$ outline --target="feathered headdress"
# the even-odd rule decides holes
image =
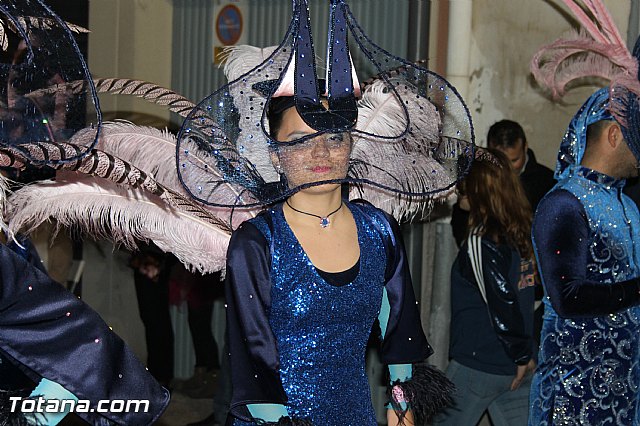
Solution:
[[[355,194],[385,207],[399,216],[412,216],[424,206],[426,201],[453,187],[473,159],[474,134],[468,109],[454,87],[441,77],[424,68],[392,55],[373,43],[358,24],[344,0],[331,0],[330,7],[329,38],[324,80],[319,80],[306,0],[294,0],[292,20],[284,39],[279,46],[264,49],[242,46],[227,50],[225,71],[230,82],[198,104],[187,117],[179,135],[177,157],[180,178],[191,195],[202,203],[218,206],[246,207],[269,204],[287,197],[303,187],[331,182],[350,182]],[[310,182],[294,188],[275,170],[269,154],[293,145],[303,145],[323,134],[350,133],[354,144],[347,178]],[[283,143],[271,135],[267,115],[277,99],[289,96],[291,104],[314,133]],[[377,80],[362,91],[349,54],[349,39],[353,41],[378,72]],[[229,183],[239,194],[231,204],[222,201],[217,192],[223,183]]]
[[[139,241],[152,240],[163,250],[173,253],[191,269],[209,273],[223,268],[227,245],[232,228],[256,213],[248,210],[241,212],[202,205],[189,197],[179,181],[175,166],[176,137],[170,133],[126,123],[102,123],[96,92],[138,96],[184,115],[196,105],[172,91],[147,82],[121,79],[92,80],[71,33],[87,31],[63,22],[40,0],[12,0],[0,3],[0,51],[11,59],[0,65],[0,167],[22,169],[27,165],[50,166],[58,170],[55,181],[42,181],[17,190],[6,201],[4,191],[7,181],[0,175],[0,220],[7,214],[9,224],[0,223],[7,232],[29,232],[44,221],[55,219],[59,225],[76,225],[95,237],[104,238],[133,249]],[[223,187],[219,195],[234,200],[237,194],[226,194]]]
[[[586,143],[586,126],[600,120],[614,118],[620,125],[629,147],[636,158],[640,161],[640,110],[639,101],[640,91],[639,72],[640,46],[637,41],[632,53],[627,47],[610,14],[601,0],[563,0],[582,26],[581,31],[542,47],[534,56],[531,63],[531,71],[538,83],[549,90],[555,99],[562,97],[568,88],[588,77],[605,80],[610,85],[606,91],[598,91],[586,102],[572,121],[561,145],[556,173],[557,177],[562,176],[573,165],[579,164],[582,159]]]
[[[87,139],[87,145],[79,147],[79,151],[67,161],[73,161],[87,154],[97,142],[101,125],[101,118],[96,91],[83,58],[71,32],[87,32],[80,27],[67,25],[47,6],[39,0],[9,0],[0,2],[0,52],[11,59],[0,64],[0,145],[20,149],[30,162],[44,164],[61,160],[38,160],[31,158],[28,150],[22,150],[21,146],[35,142],[65,142],[80,129],[90,125],[93,137]],[[78,82],[79,90],[73,92],[60,89],[65,84],[72,81]]]

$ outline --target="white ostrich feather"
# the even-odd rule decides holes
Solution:
[[[395,139],[400,136],[406,128],[423,138],[427,138],[429,143],[435,144],[439,143],[439,130],[441,122],[440,117],[433,104],[423,97],[416,96],[416,88],[403,85],[394,88],[400,97],[410,101],[404,105],[410,111],[414,111],[413,121],[409,122],[408,117],[393,91],[389,90],[389,84],[382,80],[377,80],[366,87],[363,96],[358,105],[358,120],[356,126],[356,130]],[[423,141],[413,141],[409,137],[407,141],[417,146],[424,146]]]
[[[184,192],[177,175],[175,162],[176,136],[167,130],[160,130],[153,127],[139,126],[127,121],[117,121],[103,123],[103,132],[100,137],[96,148],[103,150],[134,165],[155,178],[160,183],[177,192]]]
[[[45,221],[55,218],[60,226],[78,225],[93,237],[110,240],[134,250],[137,241],[152,241],[164,251],[171,252],[190,269],[205,273],[221,270],[224,266],[229,236],[227,232],[210,223],[201,220],[185,212],[174,209],[158,197],[141,190],[125,189],[104,179],[67,173],[55,181],[43,181],[23,188],[15,192],[8,200],[9,230],[28,233]]]
[[[0,20],[0,49],[4,51],[8,50],[8,38],[6,30],[3,24],[2,20]]]
[[[11,237],[13,237],[12,233],[10,232],[6,223],[5,224],[6,204],[6,198],[9,191],[9,180],[0,173],[0,228]]]
[[[455,184],[456,177],[447,171],[445,167],[433,158],[432,149],[439,145],[440,117],[435,108],[426,98],[416,96],[415,89],[404,85],[395,88],[403,99],[411,100],[404,105],[409,110],[421,108],[421,113],[410,114],[415,119],[409,123],[408,117],[393,91],[388,90],[389,84],[382,80],[378,80],[367,86],[359,103],[357,130],[386,137],[390,139],[377,138],[360,134],[354,134],[354,146],[351,159],[364,165],[357,167],[357,175],[361,178],[395,187],[399,184],[407,191],[434,192],[433,198],[445,197],[449,191],[436,193],[436,189]],[[351,198],[364,198],[391,214],[399,221],[403,221],[423,218],[429,213],[433,204],[431,199],[412,198],[368,185],[354,186],[351,191]],[[407,134],[401,136],[407,130]]]
[[[155,178],[159,183],[184,196],[191,198],[180,181],[176,169],[176,136],[167,130],[161,130],[151,127],[139,126],[126,121],[104,123],[103,132],[99,140],[97,148],[126,161],[139,168]],[[258,209],[237,209],[233,211],[228,208],[213,207],[197,203],[221,219],[229,222],[234,229],[241,223],[257,214]],[[223,184],[224,190],[219,189],[217,193],[220,203],[232,204],[239,194],[235,188],[228,184]],[[202,171],[204,181],[210,179],[212,174],[217,174],[217,169],[210,167],[204,172],[204,160],[196,155],[190,158],[197,163],[193,168],[194,172]],[[193,149],[196,154],[201,151]],[[77,138],[83,138],[80,134]]]
[[[220,56],[221,63],[224,63],[224,72],[226,77],[229,82],[234,81],[251,70],[264,62],[271,56],[278,46],[273,46],[262,48],[248,45],[226,46]]]

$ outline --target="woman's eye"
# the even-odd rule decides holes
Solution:
[[[331,144],[336,146],[340,146],[344,139],[344,136],[341,134],[335,134],[330,136],[329,136],[328,140]]]

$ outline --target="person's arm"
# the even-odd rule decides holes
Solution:
[[[279,361],[276,340],[270,326],[268,314],[271,304],[270,251],[268,242],[263,233],[253,224],[245,222],[232,234],[227,254],[227,267],[225,283],[225,289],[227,300],[227,331],[230,354],[233,393],[230,410],[232,415],[244,421],[259,421],[263,424],[284,424],[299,425],[310,424],[304,419],[290,418],[286,407],[287,399],[279,373]]]
[[[169,393],[158,384],[129,348],[91,308],[46,275],[4,245],[0,244],[0,350],[15,364],[27,367],[24,371],[33,380],[37,382],[43,377],[58,384],[80,399],[89,401],[90,411],[77,413],[92,425],[107,421],[119,424],[134,424],[143,425],[155,423],[169,403]],[[146,400],[148,404],[145,410],[126,412],[97,412],[98,404],[100,400]]]
[[[387,268],[385,276],[386,282],[379,319],[382,333],[381,358],[382,362],[389,365],[390,383],[388,390],[391,408],[387,414],[388,419],[392,425],[402,424],[411,425],[414,421],[419,424],[429,420],[440,410],[451,403],[452,384],[440,371],[423,363],[433,352],[422,330],[419,310],[417,305],[409,272],[409,268],[399,225],[392,217],[385,215],[383,220],[378,225],[385,228],[381,232],[389,238],[385,245],[387,250]]]
[[[394,383],[406,382],[412,379],[413,371],[413,366],[410,364],[388,364],[389,380],[389,386],[394,386]],[[380,312],[378,319],[380,327],[381,336],[385,336],[389,319],[390,307],[386,288],[384,288]],[[400,416],[393,410],[391,405],[389,405],[388,415],[387,416],[389,425],[394,425],[400,422]],[[396,397],[396,402],[402,411],[408,411],[409,407],[407,401],[402,397]],[[406,415],[411,414],[407,412]]]
[[[533,308],[529,318],[524,317],[518,294],[518,288],[520,277],[520,257],[509,247],[505,245],[498,246],[484,239],[482,244],[484,284],[486,293],[489,316],[493,327],[505,351],[517,366],[516,373],[509,388],[514,391],[519,387],[526,375],[535,369],[535,362],[532,358],[532,351],[534,346],[533,337],[526,332],[528,322],[529,330],[533,330]],[[534,299],[532,294],[529,302],[533,305]]]
[[[556,190],[549,194],[541,201],[534,219],[533,232],[534,246],[544,287],[553,308],[559,316],[566,318],[597,317],[621,311],[640,302],[640,280],[636,278],[621,282],[603,283],[587,279],[586,275],[588,267],[591,238],[587,216],[581,203],[570,192],[563,190]]]
[[[483,238],[482,245],[482,264],[484,283],[487,299],[487,306],[493,327],[507,355],[518,365],[526,365],[532,357],[532,336],[526,333],[525,324],[526,320],[523,316],[518,297],[518,286],[520,267],[520,257],[506,245],[497,245]],[[533,322],[533,317],[527,320]],[[514,271],[514,263],[517,264]]]

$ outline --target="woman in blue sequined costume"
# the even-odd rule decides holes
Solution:
[[[280,45],[271,47],[234,46],[224,51],[225,73],[230,82],[200,102],[183,123],[177,142],[178,175],[188,193],[197,201],[215,207],[245,208],[268,207],[265,211],[242,225],[233,233],[227,254],[228,331],[233,385],[231,416],[235,424],[296,424],[373,426],[377,424],[364,371],[365,346],[374,324],[380,323],[381,358],[390,368],[390,424],[421,423],[449,401],[449,383],[444,375],[420,363],[432,352],[423,333],[397,223],[388,215],[366,203],[346,202],[341,189],[349,189],[349,199],[363,198],[399,218],[408,219],[425,213],[433,199],[453,188],[468,168],[475,152],[470,112],[457,92],[446,80],[428,70],[386,52],[366,36],[344,0],[330,0],[325,64],[317,64],[307,0],[292,0],[292,20]],[[362,86],[350,57],[350,45],[357,46],[378,75]]]
[[[540,204],[534,220],[533,237],[545,292],[545,310],[538,366],[532,386],[530,425],[591,425],[600,424],[637,425],[640,421],[638,409],[638,384],[640,380],[640,279],[640,215],[636,206],[622,191],[626,177],[637,176],[637,160],[629,149],[618,125],[608,111],[608,89],[602,89],[591,96],[572,121],[561,148],[557,174],[559,182]],[[579,147],[575,152],[569,147]]]
[[[234,392],[231,410],[237,425],[255,424],[253,418],[275,423],[281,418],[304,419],[314,425],[377,425],[364,366],[366,344],[374,323],[379,319],[382,341],[381,357],[384,363],[390,364],[391,382],[406,382],[405,394],[413,393],[416,398],[430,398],[410,383],[428,381],[423,366],[412,367],[412,363],[420,363],[432,353],[422,330],[398,225],[392,218],[369,204],[343,201],[340,184],[325,184],[304,189],[244,224],[233,234],[228,251],[227,269],[228,325]],[[352,143],[349,133],[321,135],[300,146],[282,147],[273,156],[275,165],[292,185],[345,177]],[[271,108],[272,135],[281,142],[314,132],[302,120],[294,107],[284,99]],[[390,424],[400,424],[394,410],[389,410]],[[398,402],[420,405],[407,395]],[[410,410],[401,414],[412,422]],[[404,390],[399,386],[394,388],[396,394]]]

